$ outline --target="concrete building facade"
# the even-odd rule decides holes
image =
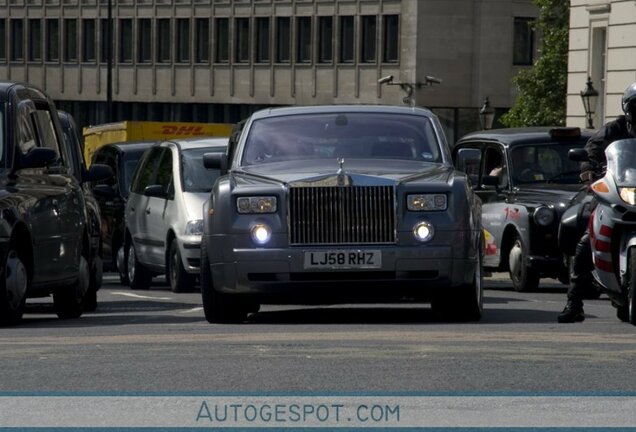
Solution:
[[[531,0],[129,0],[112,0],[112,37],[108,37],[108,0],[0,0],[0,79],[28,81],[42,87],[83,125],[106,122],[108,41],[112,42],[112,96],[115,120],[128,119],[234,122],[265,106],[344,103],[401,104],[405,93],[399,86],[378,84],[378,79],[393,74],[394,82],[423,83],[427,75],[439,78],[444,82],[415,90],[415,103],[435,109],[447,129],[451,142],[466,132],[479,128],[478,111],[486,96],[498,111],[504,111],[514,103],[515,90],[511,80],[520,68],[528,68],[536,55],[538,42],[530,25],[539,12]]]
[[[636,0],[571,0],[568,80],[567,125],[585,126],[585,112],[580,96],[589,75],[595,89],[600,93],[593,117],[593,125],[597,127],[621,114],[621,98],[626,87],[636,80]]]

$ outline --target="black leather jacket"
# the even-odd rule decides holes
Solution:
[[[606,164],[605,149],[612,142],[617,140],[636,137],[630,131],[625,116],[621,115],[615,120],[608,122],[597,131],[588,141],[585,146],[588,155],[589,161],[581,163],[581,172],[593,171],[595,178],[599,178],[603,176],[605,172]]]

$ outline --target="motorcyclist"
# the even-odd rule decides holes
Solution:
[[[589,139],[585,146],[589,161],[581,163],[581,171],[580,178],[583,183],[589,184],[604,175],[606,163],[605,150],[608,145],[614,141],[629,138],[636,138],[636,81],[627,87],[622,98],[622,109],[624,114],[604,125]],[[592,272],[594,268],[592,257],[592,253],[588,231],[586,231],[577,244],[574,257],[569,289],[567,295],[567,302],[563,310],[558,316],[558,323],[565,323],[582,322],[585,318],[583,307],[583,297],[586,290],[592,283]]]

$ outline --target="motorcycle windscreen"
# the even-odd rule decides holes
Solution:
[[[636,139],[625,139],[612,142],[605,150],[607,162],[607,171],[611,173],[615,180],[618,187],[631,186],[636,186]]]

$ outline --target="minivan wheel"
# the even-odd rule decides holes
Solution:
[[[168,260],[167,272],[166,276],[170,284],[171,290],[176,293],[185,292],[190,292],[194,291],[195,281],[195,276],[188,273],[184,268],[176,239],[173,239],[170,245]]]
[[[147,290],[150,286],[152,278],[150,271],[143,266],[137,259],[133,242],[131,241],[128,246],[127,253],[127,271],[130,288],[136,290]]]
[[[24,311],[28,286],[28,275],[27,270],[18,254],[15,250],[11,249],[7,255],[4,274],[0,284],[0,324],[5,325],[10,325],[17,324],[21,319]]]
[[[121,285],[129,285],[129,282],[127,266],[127,260],[126,249],[123,244],[117,251],[116,260],[116,265],[119,275]]]

